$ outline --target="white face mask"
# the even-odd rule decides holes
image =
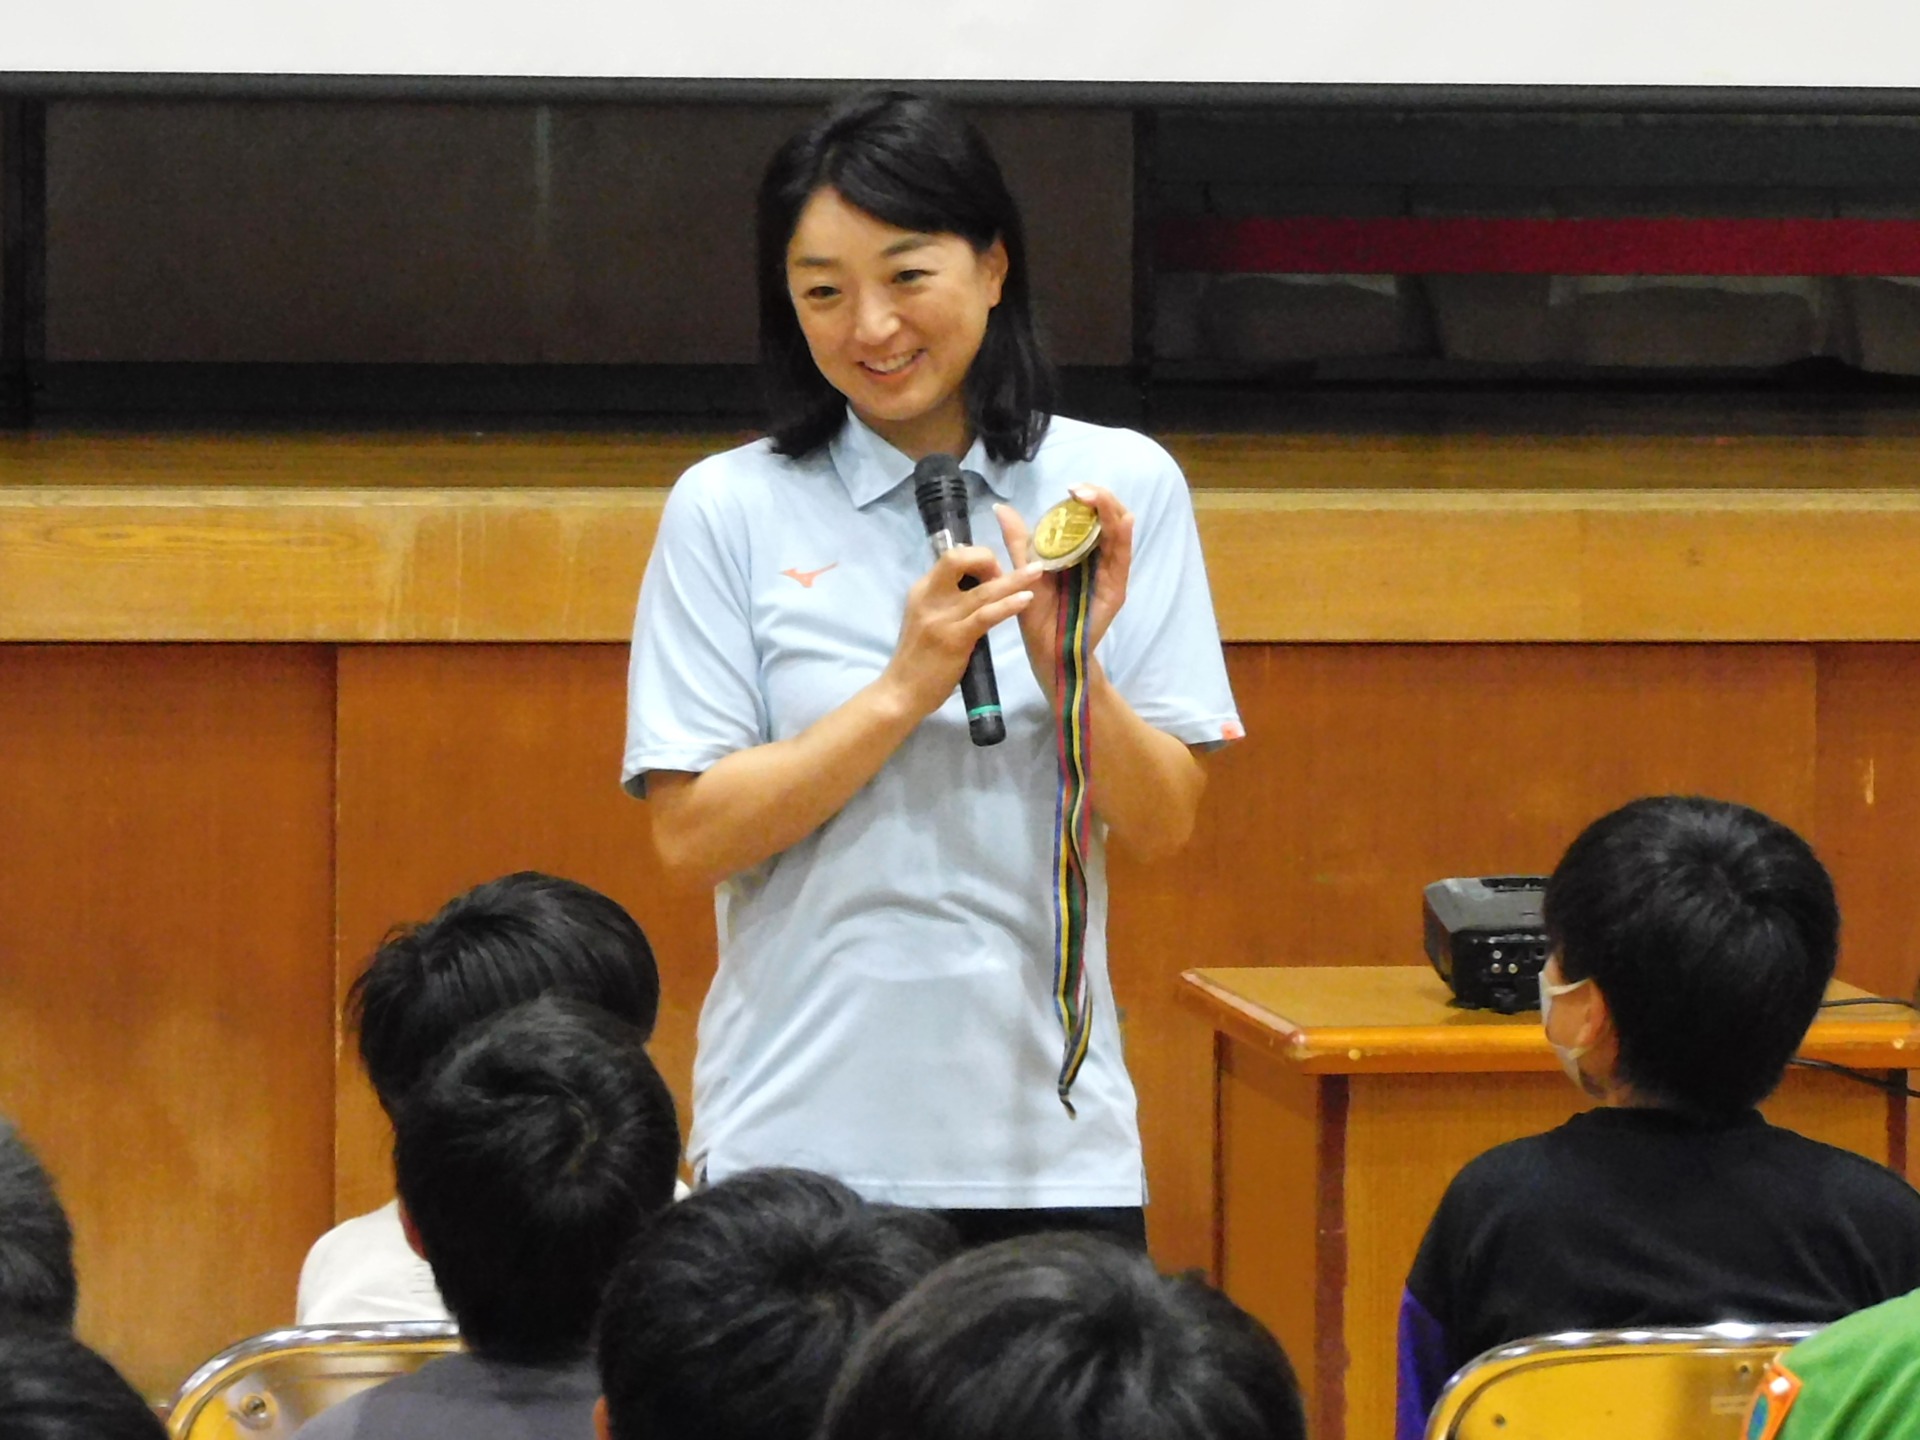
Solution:
[[[1590,1045],[1562,1046],[1552,1040],[1549,1027],[1553,999],[1591,983],[1591,977],[1557,985],[1549,984],[1543,968],[1538,977],[1540,1009],[1543,1029],[1567,1077],[1584,1091],[1590,1091],[1591,1087],[1579,1067],[1579,1061],[1590,1049]]]

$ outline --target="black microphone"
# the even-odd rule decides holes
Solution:
[[[930,454],[917,463],[912,476],[915,499],[936,557],[955,546],[971,544],[968,476],[948,454]],[[983,634],[977,641],[959,683],[967,715],[970,736],[975,746],[992,746],[1004,740],[1006,731],[987,639]],[[960,581],[961,590],[974,588],[980,581],[970,574]]]

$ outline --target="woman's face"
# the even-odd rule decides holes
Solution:
[[[815,364],[830,384],[847,398],[858,418],[913,460],[935,452],[962,454],[970,440],[962,385],[984,337],[990,312],[999,302],[1008,262],[999,239],[983,252],[953,233],[922,233],[898,229],[850,205],[831,188],[821,188],[804,205],[787,250],[787,277],[792,303]]]

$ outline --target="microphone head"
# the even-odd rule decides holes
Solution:
[[[912,476],[916,504],[928,533],[956,529],[954,521],[957,515],[960,527],[965,527],[968,511],[968,483],[953,456],[937,453],[926,456],[916,464]]]

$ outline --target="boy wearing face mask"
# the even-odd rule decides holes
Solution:
[[[1863,1157],[1767,1124],[1755,1107],[1775,1088],[1817,1011],[1836,964],[1839,918],[1831,879],[1796,833],[1747,807],[1690,796],[1641,798],[1594,822],[1573,842],[1547,884],[1543,914],[1553,952],[1541,976],[1542,1025],[1571,1080],[1599,1104],[1550,1132],[1497,1146],[1456,1175],[1430,1224],[1408,1280],[1400,1320],[1399,1440],[1418,1440],[1446,1378],[1480,1352],[1520,1338],[1558,1331],[1737,1320],[1826,1322],[1920,1287],[1920,1196],[1901,1176]]]

